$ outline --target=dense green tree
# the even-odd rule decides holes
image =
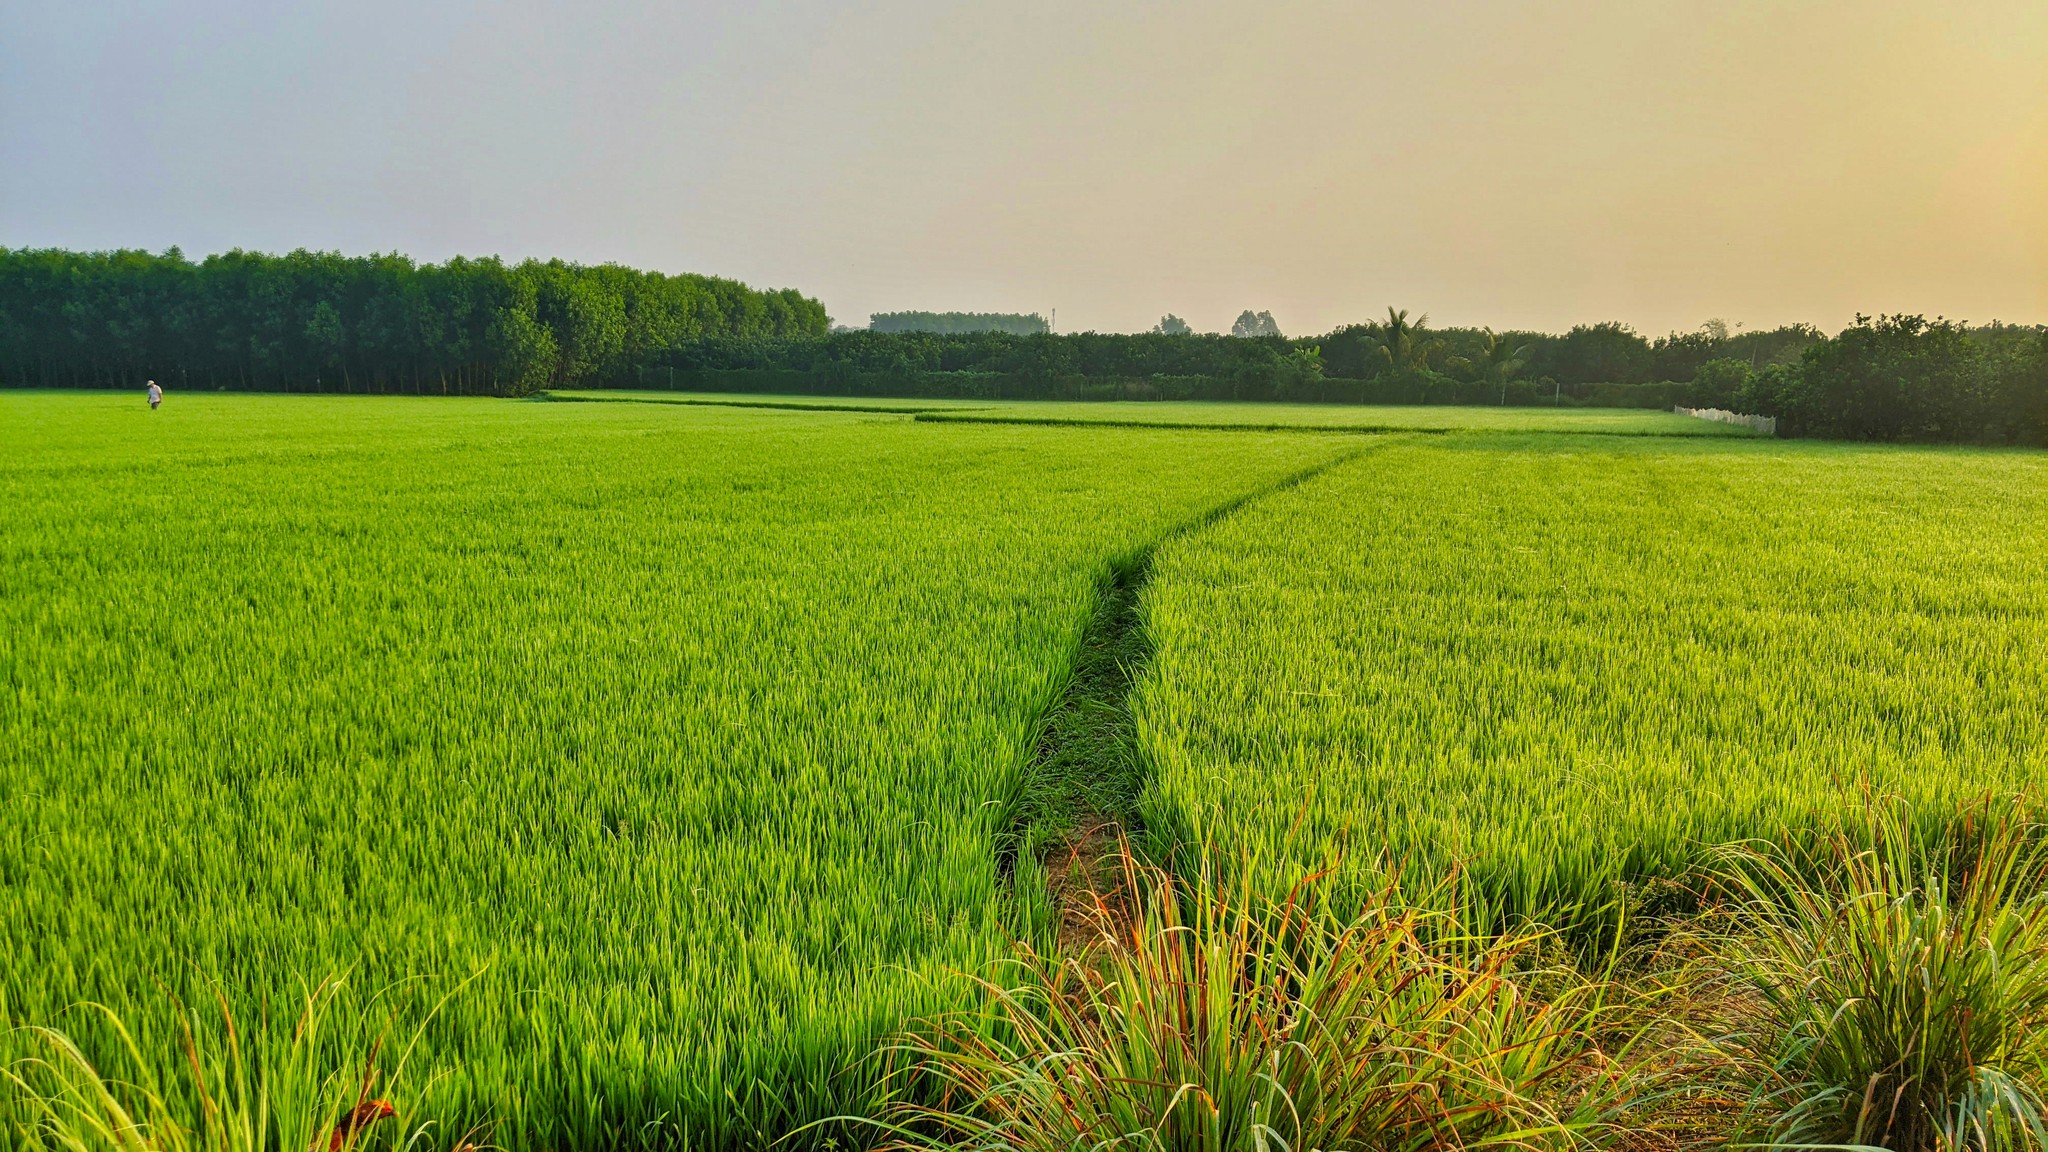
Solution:
[[[1532,373],[1566,384],[1618,383],[1633,384],[1651,380],[1652,352],[1650,344],[1625,324],[1608,322],[1575,326],[1563,337],[1539,342],[1530,350],[1529,367]]]
[[[1755,370],[1767,364],[1795,364],[1806,349],[1824,338],[1820,332],[1808,325],[1796,325],[1748,333],[1735,333],[1725,321],[1710,320],[1696,332],[1671,334],[1655,341],[1651,348],[1648,369],[1649,380],[1692,381],[1703,366],[1713,360],[1741,360]]]
[[[1430,329],[1401,310],[1306,341],[1281,338],[1267,313],[1246,313],[1239,337],[1187,333],[1175,316],[1144,334],[829,331],[822,305],[792,290],[761,292],[731,281],[551,262],[456,258],[423,266],[397,254],[354,257],[299,251],[277,256],[231,250],[194,263],[174,248],[161,254],[0,249],[0,383],[13,386],[134,386],[151,377],[171,388],[518,394],[549,386],[667,386],[906,395],[1248,399],[1410,403],[1527,403],[1720,406],[1778,416],[1783,433],[1880,439],[2048,444],[2048,331],[1999,323],[1978,328],[1914,317],[1864,318],[1831,340],[1806,325],[1736,334],[1715,323],[1650,343],[1620,324],[1582,325],[1561,336],[1470,328]]]
[[[1695,371],[1692,382],[1691,406],[1728,409],[1737,406],[1739,398],[1750,385],[1756,373],[1747,361],[1730,357],[1708,360]]]

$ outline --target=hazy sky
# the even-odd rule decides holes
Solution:
[[[0,8],[0,245],[399,250],[427,259],[463,254],[544,255],[712,273],[818,295],[841,323],[897,308],[1057,311],[1060,329],[1142,330],[1170,310],[1204,329],[1225,328],[1241,308],[1271,309],[1287,333],[1320,331],[1401,305],[1449,323],[1548,328],[1617,317],[1653,335],[1718,316],[1754,327],[1805,319],[1833,329],[1860,309],[2048,322],[2048,0],[1579,0],[1575,3],[1033,0],[1027,3],[755,1],[751,3],[7,0]]]

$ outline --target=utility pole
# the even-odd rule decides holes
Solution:
[[[1055,308],[1051,310],[1051,318],[1049,322],[1049,334],[1056,334],[1057,330],[1057,310]]]

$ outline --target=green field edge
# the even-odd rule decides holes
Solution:
[[[1374,435],[1401,434],[1445,435],[1455,430],[1392,425],[1325,425],[1258,423],[1148,421],[1123,419],[1103,420],[1051,417],[1029,417],[953,415],[953,409],[928,409],[911,414],[915,422],[1083,428],[1140,429],[1174,431],[1209,431],[1271,433],[1340,433]]]
[[[1081,418],[980,415],[948,408],[919,410],[910,414],[915,422],[1061,427],[1280,433],[1306,433],[1372,435],[1405,434],[1443,436],[1555,435],[1682,439],[1765,439],[1760,436],[1682,430],[1571,428],[1518,428],[1510,429],[1435,427],[1391,424],[1307,424],[1151,421],[1127,419],[1098,420]]]
[[[624,403],[694,407],[721,407],[820,412],[854,412],[908,416],[956,410],[947,406],[884,406],[876,404],[809,403],[801,401],[686,398],[670,398],[666,396],[565,394],[542,391],[528,398],[538,402],[561,403]]]
[[[951,401],[940,403],[843,403],[830,400],[717,398],[671,394],[606,394],[542,391],[527,399],[551,403],[615,403],[903,416],[914,422],[1049,427],[1257,433],[1309,433],[1363,435],[1409,434],[1442,436],[1520,434],[1685,439],[1767,439],[1758,435],[1735,432],[1705,432],[1693,429],[1516,428],[1512,429],[1444,427],[1396,423],[1292,423],[1269,421],[1183,421],[1134,418],[1099,419],[1079,416],[998,414],[986,411],[1006,402]]]

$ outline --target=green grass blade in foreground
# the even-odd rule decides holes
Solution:
[[[0,1071],[0,1118],[8,1121],[0,1145],[30,1152],[314,1152],[393,1147],[478,1149],[483,1130],[445,1131],[415,1117],[413,1105],[431,1086],[412,1063],[423,1020],[403,1032],[381,1014],[386,996],[356,997],[345,981],[326,978],[303,994],[297,1015],[260,1023],[252,1030],[238,1023],[217,989],[209,1007],[188,1009],[171,998],[174,1034],[139,1038],[116,1012],[101,1005],[82,1005],[67,1014],[66,1026],[20,1026],[8,1038],[16,1054]],[[464,989],[461,985],[445,991],[428,1018]]]

